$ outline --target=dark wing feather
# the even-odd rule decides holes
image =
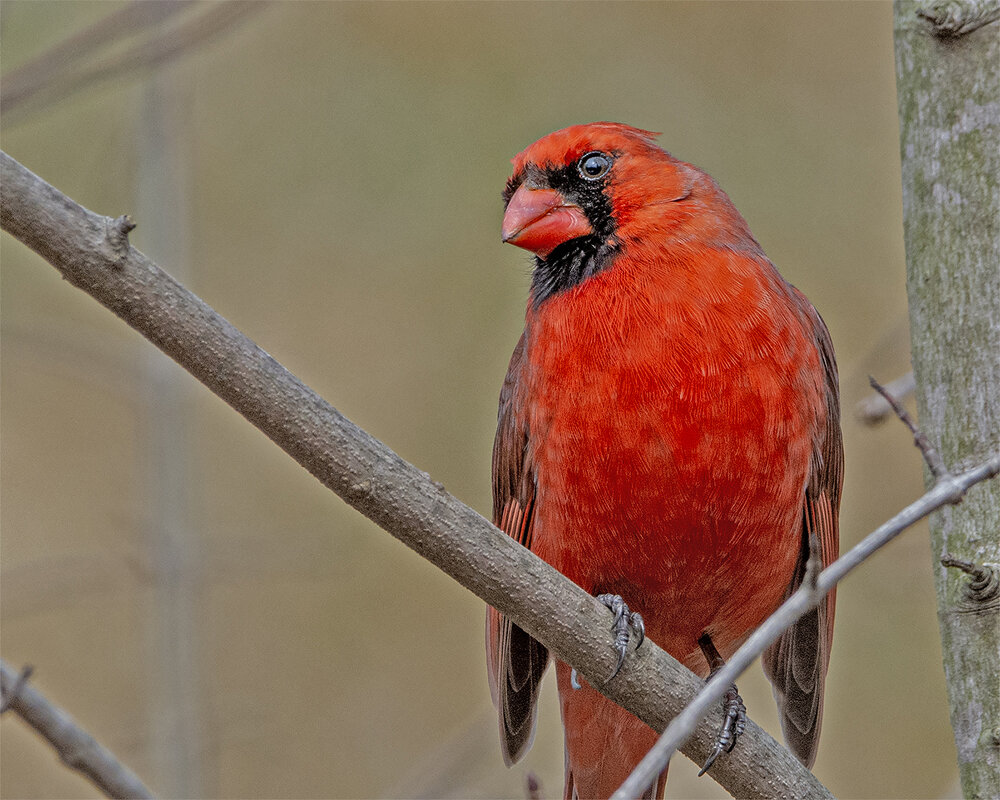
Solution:
[[[534,733],[539,686],[548,663],[547,649],[490,606],[487,610],[486,641],[488,669],[491,692],[499,717],[501,746],[505,762],[509,765],[517,761],[530,746]],[[524,338],[523,334],[514,351],[500,397],[498,428],[494,444],[492,469],[493,491],[493,522],[510,536],[530,549],[533,531],[535,492],[534,479],[527,461],[528,432],[517,402],[517,390],[524,358]]]
[[[822,604],[802,618],[764,653],[763,669],[771,682],[779,708],[785,741],[794,754],[809,768],[815,761],[822,720],[824,688],[832,641],[836,592],[831,592]],[[826,414],[818,427],[813,458],[803,506],[802,550],[793,581],[788,590],[789,595],[801,585],[809,552],[809,537],[814,534],[818,539],[823,566],[827,566],[839,556],[839,511],[844,463],[840,419],[838,378],[832,343],[828,330],[817,312],[802,294],[793,289],[795,300],[814,333],[824,373]]]

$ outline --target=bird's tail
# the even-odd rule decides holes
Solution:
[[[656,741],[657,734],[639,719],[602,695],[581,678],[577,681],[580,688],[573,688],[568,665],[558,661],[557,675],[566,746],[565,800],[598,800],[609,797],[623,782]],[[642,797],[651,800],[662,800],[667,774],[666,768]]]

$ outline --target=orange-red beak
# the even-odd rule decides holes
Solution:
[[[532,189],[522,184],[510,199],[502,224],[502,241],[530,250],[544,259],[559,245],[572,239],[587,235],[593,232],[592,226],[580,207],[570,202],[558,191],[551,189]]]

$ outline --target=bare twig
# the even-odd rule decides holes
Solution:
[[[910,415],[896,398],[874,378],[870,376],[869,382],[873,389],[880,394],[891,407],[897,416],[907,427],[913,435],[914,443],[921,452],[928,467],[935,478],[941,478],[948,474],[948,469],[938,451],[920,429]]]
[[[855,407],[855,414],[858,420],[870,426],[874,426],[882,422],[892,414],[893,408],[880,393],[875,392],[867,396],[857,403]],[[886,384],[884,388],[894,397],[901,402],[914,392],[916,385],[914,375],[912,371]]]
[[[1000,454],[995,454],[985,462],[956,476],[944,469],[930,490],[877,529],[819,574],[814,583],[806,580],[771,617],[766,620],[733,655],[722,669],[715,673],[695,699],[672,721],[653,747],[613,796],[611,800],[628,800],[639,797],[668,763],[674,752],[680,747],[702,719],[719,703],[731,684],[772,644],[801,617],[821,602],[824,598],[847,574],[908,527],[943,506],[960,502],[969,487],[1000,473]],[[897,412],[914,433],[918,443],[926,440],[901,408],[897,406]],[[930,465],[929,454],[937,454],[929,444],[926,450],[921,446],[921,451]]]
[[[613,700],[661,731],[701,687],[703,682],[650,641],[633,654],[613,682],[603,683],[618,659],[607,635],[608,609],[443,489],[439,484],[341,415],[244,335],[133,247],[124,254],[108,241],[108,219],[86,210],[5,155],[0,153],[0,225],[55,266],[68,281],[88,293],[157,345],[273,440],[320,481],[384,529],[506,615]],[[750,721],[738,750],[713,768],[712,777],[734,795],[747,798],[830,798],[829,792],[787,750]],[[686,755],[701,764],[714,746],[715,726],[704,721],[683,748]]]
[[[142,782],[109,751],[78,725],[69,714],[53,704],[26,682],[26,672],[30,674],[29,667],[19,673],[0,660],[0,685],[2,689],[4,705],[21,718],[52,745],[67,766],[81,773],[110,798],[152,798],[153,794]]]

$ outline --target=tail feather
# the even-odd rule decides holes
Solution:
[[[570,666],[557,662],[557,677],[565,735],[566,766],[564,792],[564,800],[591,800],[608,797],[616,791],[658,739],[655,731],[633,715],[602,695],[583,680],[579,689],[574,689],[570,682]],[[667,773],[666,769],[641,797],[651,800],[663,800]]]

